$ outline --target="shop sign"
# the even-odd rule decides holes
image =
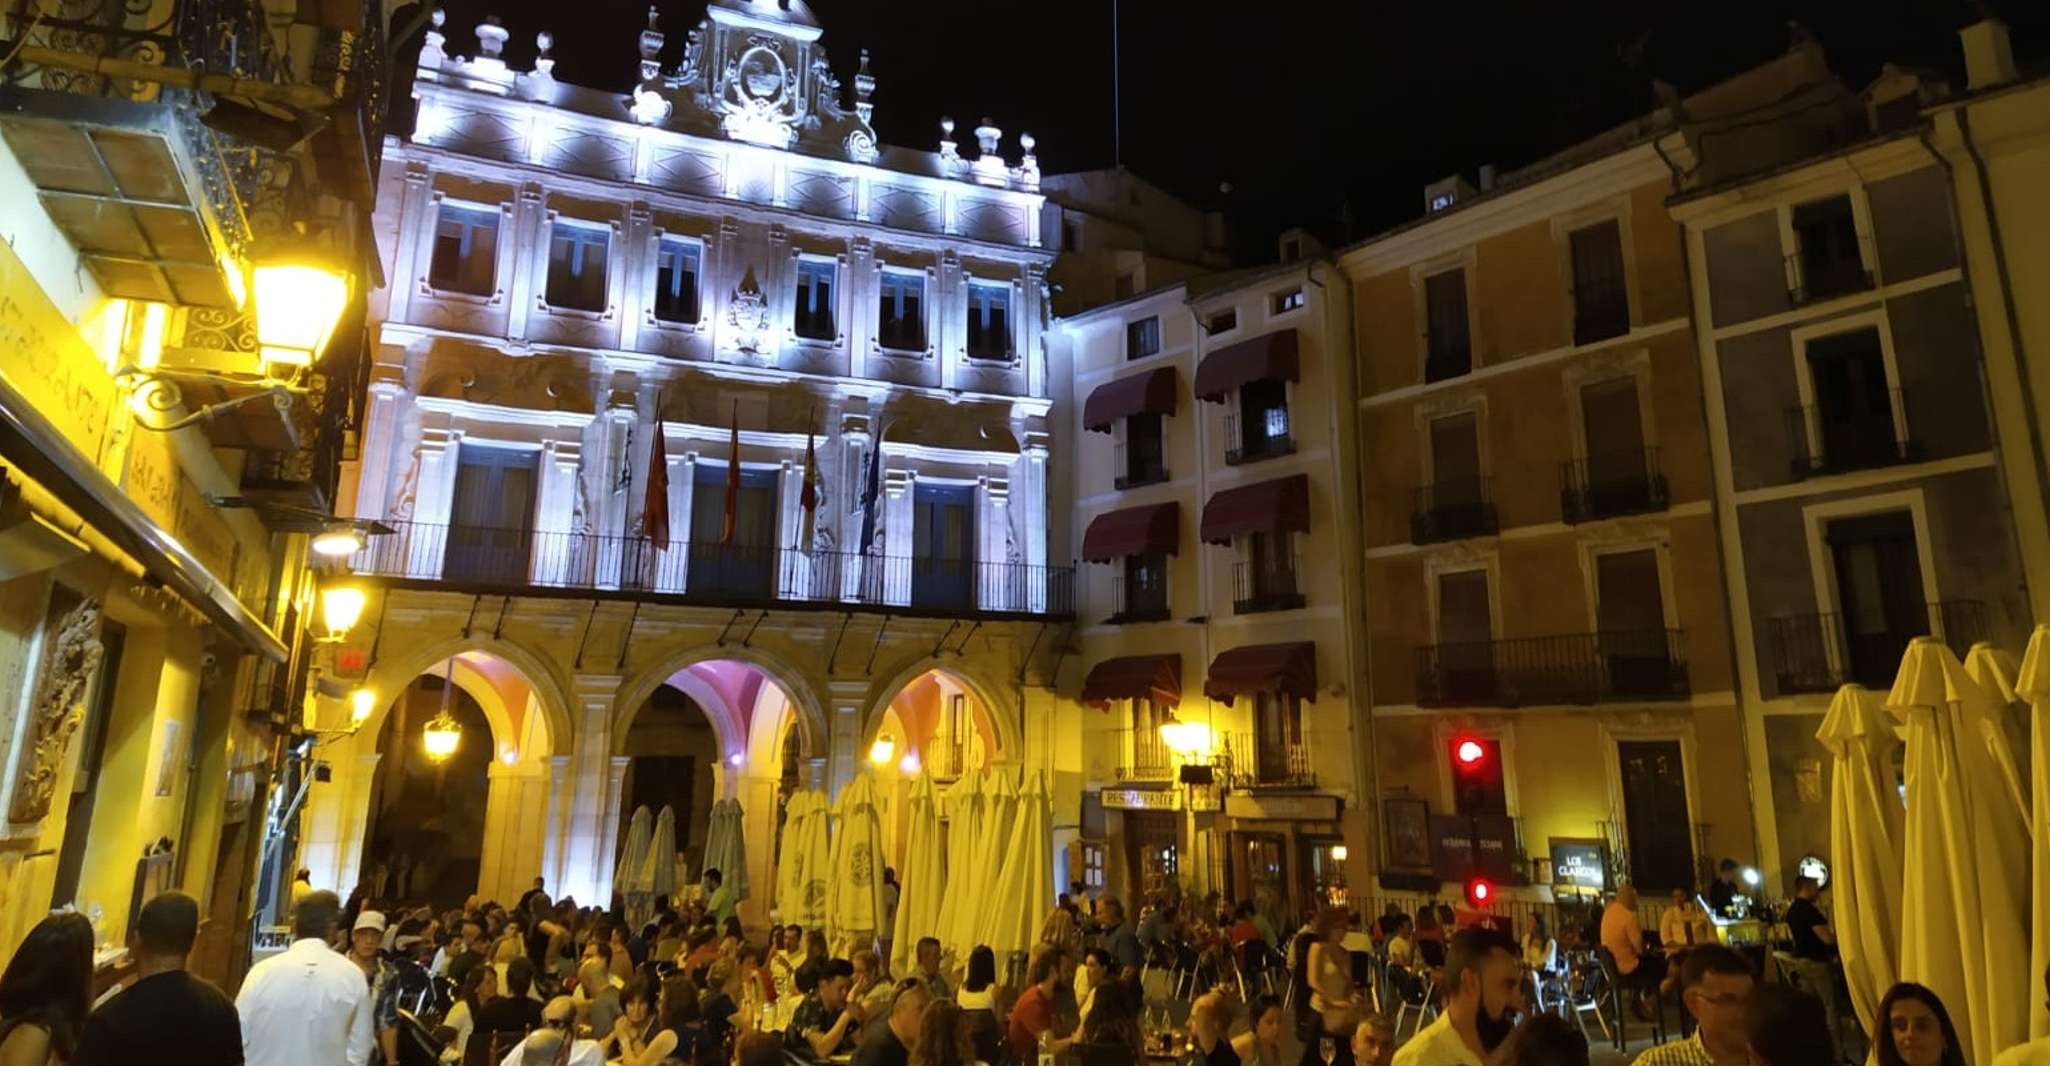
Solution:
[[[49,298],[11,246],[0,247],[0,376],[88,460],[99,465],[111,422],[118,412],[119,392],[111,373]]]
[[[1102,806],[1107,809],[1126,810],[1180,810],[1179,792],[1171,789],[1103,789],[1101,793]]]
[[[1225,814],[1234,818],[1253,820],[1292,821],[1332,821],[1338,819],[1340,802],[1337,796],[1320,794],[1302,795],[1272,795],[1233,793],[1225,799]]]
[[[1577,839],[1552,837],[1549,842],[1550,853],[1549,860],[1554,888],[1603,891],[1607,888],[1607,857],[1605,844],[1599,840]]]
[[[1430,817],[1433,872],[1443,881],[1463,881],[1475,874],[1483,875],[1498,883],[1504,883],[1528,871],[1516,871],[1514,857],[1514,826],[1509,816],[1492,814],[1473,817],[1458,815],[1434,815]],[[1480,854],[1474,855],[1476,843]]]
[[[227,522],[179,466],[167,435],[138,428],[130,434],[123,488],[151,520],[174,537],[219,580],[247,601],[241,575],[242,545]]]

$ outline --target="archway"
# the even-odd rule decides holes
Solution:
[[[439,910],[460,905],[481,883],[491,764],[495,760],[490,725],[481,703],[463,682],[451,682],[445,675],[448,670],[463,674],[466,665],[454,659],[443,673],[422,675],[398,694],[373,742],[380,756],[370,785],[365,845],[357,875],[372,899],[395,903],[427,902]],[[443,759],[429,755],[425,732],[444,713],[460,730],[455,750]]]
[[[901,869],[906,845],[911,783],[922,773],[929,773],[942,790],[969,771],[1016,764],[1021,757],[1007,706],[996,703],[989,687],[957,665],[928,660],[912,664],[885,682],[865,719],[859,755],[874,773],[882,804],[885,866]]]

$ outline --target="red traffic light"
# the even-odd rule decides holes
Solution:
[[[1454,758],[1462,768],[1474,768],[1486,758],[1486,748],[1478,741],[1471,738],[1462,738],[1454,743]]]
[[[1475,877],[1468,880],[1465,886],[1465,896],[1469,905],[1477,909],[1483,909],[1491,904],[1494,892],[1493,887],[1485,878]]]

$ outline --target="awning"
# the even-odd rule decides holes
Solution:
[[[1086,431],[1110,432],[1113,423],[1118,419],[1142,413],[1173,415],[1175,411],[1177,375],[1173,366],[1163,366],[1146,373],[1116,379],[1096,388],[1086,399],[1082,424]]]
[[[1242,693],[1279,692],[1312,702],[1317,690],[1316,649],[1314,641],[1241,646],[1222,652],[1211,663],[1204,690],[1211,699],[1230,704]]]
[[[1251,532],[1307,532],[1309,527],[1308,479],[1304,473],[1289,477],[1256,483],[1219,492],[1206,503],[1201,519],[1200,536],[1204,542],[1228,545],[1235,536]]]
[[[1178,705],[1181,697],[1181,656],[1177,653],[1112,658],[1100,661],[1092,667],[1085,681],[1081,701],[1104,711],[1112,700],[1142,698],[1151,700],[1158,709],[1172,708]]]
[[[1092,520],[1086,530],[1083,542],[1082,558],[1089,562],[1108,562],[1122,556],[1152,554],[1172,555],[1177,553],[1179,537],[1179,505],[1173,501],[1154,505],[1135,507],[1104,513]]]
[[[1222,402],[1228,393],[1250,382],[1260,380],[1298,381],[1298,335],[1296,329],[1290,328],[1240,342],[1214,351],[1203,359],[1197,371],[1194,393],[1198,399],[1214,402]]]

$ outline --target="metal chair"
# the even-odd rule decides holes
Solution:
[[[1584,1022],[1584,1015],[1592,1011],[1605,1040],[1614,1039],[1603,1011],[1604,1003],[1609,997],[1609,985],[1607,972],[1584,956],[1571,963],[1562,983],[1563,1003],[1571,1007],[1572,1017],[1585,1039],[1589,1037]]]
[[[1435,983],[1428,975],[1420,976],[1400,967],[1389,967],[1388,980],[1397,1005],[1393,1025],[1393,1035],[1400,1042],[1404,1017],[1411,1012],[1416,1013],[1411,1035],[1421,1029],[1427,1014],[1435,1014]]]
[[[1612,954],[1606,947],[1598,946],[1595,953],[1610,992],[1616,1023],[1612,1038],[1615,1049],[1620,1052],[1627,1049],[1630,1020],[1625,999],[1626,989]],[[1654,1045],[1666,1042],[1666,1032],[1663,1000],[1654,990],[1653,1001],[1656,1007],[1653,1018],[1647,1024],[1651,1027]]]

